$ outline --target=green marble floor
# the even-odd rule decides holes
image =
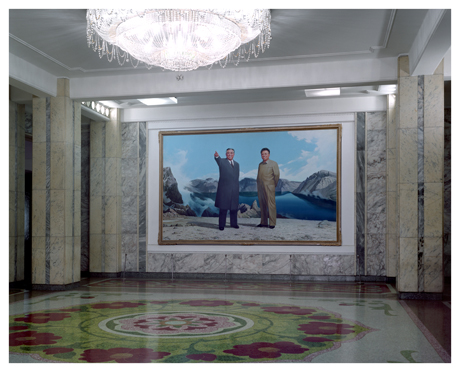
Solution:
[[[437,301],[437,314],[443,317],[443,326],[447,330],[439,337],[430,327],[434,319],[424,320],[422,308],[427,305],[426,301],[418,304],[398,300],[396,292],[389,283],[326,283],[172,280],[93,279],[82,281],[81,286],[75,290],[58,292],[10,291],[9,328],[10,363],[43,363],[56,362],[79,363],[248,363],[271,362],[352,363],[450,363],[450,303]]]

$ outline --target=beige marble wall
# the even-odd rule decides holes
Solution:
[[[34,156],[32,186],[32,284],[39,285],[64,285],[80,281],[80,227],[81,157],[81,106],[79,102],[74,102],[69,98],[70,84],[68,79],[58,79],[58,96],[49,98],[33,98],[33,150]]]
[[[24,225],[25,181],[25,106],[16,104],[10,101],[9,104],[9,281],[14,282],[24,280]]]
[[[397,252],[397,247],[399,243],[399,259],[396,266],[398,291],[403,292],[421,292],[440,293],[443,288],[442,252],[443,216],[443,199],[444,123],[443,74],[442,63],[433,76],[410,76],[408,57],[400,57],[399,64],[398,94],[396,112],[396,161],[389,164],[389,175],[393,175],[387,187],[389,192],[389,220],[395,215],[397,223],[397,232],[393,234],[393,225],[389,226],[390,239],[387,244],[395,244],[393,251]],[[396,183],[396,197],[392,196],[392,189]],[[390,252],[389,260],[393,256]]]
[[[119,118],[119,110],[112,109],[109,121],[90,123],[90,190],[89,213],[90,217],[89,260],[89,271],[100,273],[116,273],[121,271],[121,183],[121,126]]]

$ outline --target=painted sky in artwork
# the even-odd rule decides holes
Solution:
[[[336,172],[337,129],[281,131],[269,132],[234,133],[199,134],[189,135],[163,135],[163,167],[170,167],[181,189],[191,180],[210,178],[219,179],[218,168],[214,158],[214,152],[217,151],[221,157],[225,157],[226,149],[230,147],[235,149],[235,155],[234,160],[240,163],[240,180],[246,177],[256,178],[258,166],[261,161],[260,151],[264,146],[270,149],[270,159],[278,163],[282,178],[292,181],[303,181],[312,174],[321,170]]]

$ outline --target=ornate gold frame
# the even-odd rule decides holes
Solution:
[[[160,172],[159,181],[159,228],[158,245],[242,245],[246,246],[251,245],[297,245],[316,246],[320,245],[329,246],[338,246],[342,245],[341,221],[341,169],[342,137],[342,124],[328,124],[326,125],[292,126],[286,127],[258,128],[227,129],[219,130],[203,130],[163,131],[159,132],[159,168]],[[313,130],[330,130],[333,129],[337,130],[337,149],[336,160],[337,187],[336,220],[336,240],[311,240],[313,241],[285,240],[165,240],[163,236],[163,158],[163,142],[165,136],[186,135],[215,134],[253,133],[256,132],[271,132]],[[213,218],[211,217],[200,217],[203,218]]]

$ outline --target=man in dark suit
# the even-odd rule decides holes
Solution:
[[[239,228],[237,221],[237,214],[239,202],[239,163],[233,160],[235,152],[231,147],[226,150],[226,159],[220,158],[220,157],[216,150],[214,156],[215,160],[219,167],[219,179],[216,197],[215,206],[219,208],[219,229],[224,230],[226,221],[227,211],[230,210],[230,226],[234,228]]]

